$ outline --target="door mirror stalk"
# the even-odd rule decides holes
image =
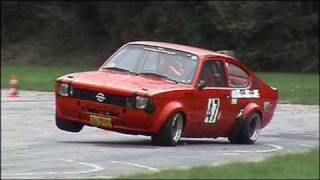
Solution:
[[[207,85],[205,80],[200,80],[198,84],[198,87],[201,91],[205,86],[206,88],[206,84]]]

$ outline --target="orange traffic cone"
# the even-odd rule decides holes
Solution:
[[[17,88],[18,80],[16,75],[15,74],[11,76],[10,83],[11,93],[7,96],[10,97],[19,97]]]

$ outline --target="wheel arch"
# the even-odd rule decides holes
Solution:
[[[261,125],[263,119],[261,108],[255,103],[249,103],[242,108],[241,109],[238,116],[237,115],[236,121],[234,127],[230,133],[228,137],[229,141],[232,143],[238,143],[242,144],[243,143],[247,144],[251,144],[255,142],[255,140],[248,139],[243,133],[248,131],[247,130],[248,124],[246,123],[250,123],[249,121],[249,117],[254,113],[258,113],[261,119],[259,130],[262,128]],[[258,134],[257,138],[259,136]]]
[[[178,111],[174,113],[181,113],[183,117],[183,131],[185,127],[187,122],[187,116],[185,112],[183,111]],[[172,114],[173,114],[173,113],[172,112]]]
[[[259,114],[261,118],[261,124],[263,121],[263,115],[261,107],[257,104],[253,102],[249,102],[251,103],[246,104],[243,109],[242,115],[244,120],[246,120],[251,114],[255,112],[259,113]]]
[[[159,114],[160,118],[158,119],[159,123],[155,123],[153,127],[153,129],[157,132],[159,132],[162,126],[167,122],[171,115],[177,113],[181,113],[183,117],[183,127],[184,129],[187,121],[187,115],[184,109],[182,104],[181,103],[177,101],[173,101],[173,102],[168,103],[161,111]]]

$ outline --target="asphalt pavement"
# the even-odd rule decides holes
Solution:
[[[112,178],[117,176],[143,172],[155,172],[166,169],[187,168],[200,165],[218,165],[232,162],[249,161],[258,161],[273,155],[305,151],[313,147],[319,147],[319,106],[307,105],[301,105],[279,104],[277,108],[273,119],[269,125],[261,131],[261,136],[254,145],[239,145],[229,144],[227,138],[209,139],[210,138],[200,139],[183,138],[180,144],[174,147],[164,147],[152,145],[150,138],[145,136],[138,136],[126,135],[91,127],[85,127],[80,133],[70,133],[57,129],[55,125],[55,105],[53,92],[19,91],[20,98],[7,98],[9,91],[2,89],[1,94],[1,179],[36,178],[64,178],[87,178]]]

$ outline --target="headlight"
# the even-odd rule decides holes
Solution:
[[[136,108],[139,109],[145,109],[147,107],[149,100],[149,98],[148,97],[138,96],[136,98]]]
[[[69,96],[69,95],[73,94],[73,89],[71,85],[65,83],[61,83],[58,90],[58,94],[62,96]]]

